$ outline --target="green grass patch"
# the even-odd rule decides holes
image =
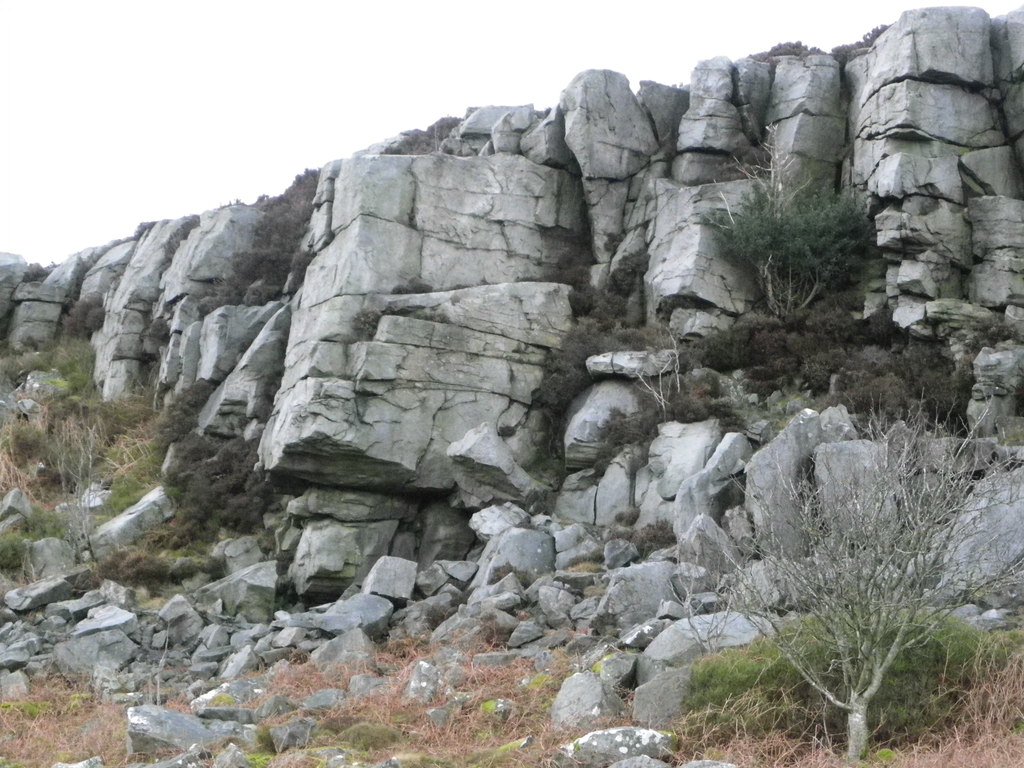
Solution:
[[[834,738],[846,732],[845,713],[829,706],[796,672],[771,638],[762,638],[743,649],[734,649],[700,659],[694,664],[686,713],[679,729],[684,741],[710,746],[724,745],[732,738],[781,732],[796,738]],[[899,745],[913,742],[938,731],[955,717],[958,707],[970,689],[1008,661],[1014,648],[1023,642],[1017,633],[985,633],[956,620],[949,620],[923,645],[906,650],[896,659],[868,712],[876,743]],[[834,664],[826,647],[808,649],[809,663],[824,671]],[[833,676],[833,688],[839,690],[838,671]]]

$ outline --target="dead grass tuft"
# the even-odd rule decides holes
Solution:
[[[33,681],[29,695],[15,702],[20,706],[0,706],[0,751],[8,761],[26,768],[48,768],[56,761],[72,763],[81,761],[96,755],[103,755],[107,768],[121,768],[129,763],[125,750],[126,722],[123,706],[101,701],[72,683],[55,678]]]

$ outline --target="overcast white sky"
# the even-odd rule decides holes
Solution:
[[[462,115],[469,105],[533,103],[538,109],[554,105],[562,88],[584,68],[607,68],[626,73],[635,89],[641,79],[685,84],[696,61],[721,54],[734,59],[795,39],[824,49],[854,41],[878,24],[894,22],[904,8],[964,3],[913,3],[900,0],[711,2],[685,0],[464,2],[293,0],[0,0],[0,250],[22,254],[29,262],[59,262],[75,251],[130,235],[138,222],[194,214],[239,199],[249,203],[261,194],[278,194],[303,169],[322,165],[406,129],[425,127],[442,115]],[[1020,0],[988,0],[979,4],[995,17],[1017,7]]]

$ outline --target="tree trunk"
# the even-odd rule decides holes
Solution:
[[[848,747],[846,757],[847,762],[854,764],[858,763],[867,748],[869,736],[867,712],[868,701],[855,697],[850,703],[850,709],[848,713]]]

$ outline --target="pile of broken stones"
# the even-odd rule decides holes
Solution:
[[[179,751],[177,757],[137,765],[245,767],[244,750],[255,748],[257,727],[270,717],[282,723],[268,728],[276,752],[303,747],[310,740],[320,712],[387,688],[420,705],[431,722],[442,727],[460,704],[461,671],[467,664],[499,666],[529,660],[539,672],[551,668],[556,648],[570,654],[580,670],[564,679],[549,711],[553,728],[596,729],[562,747],[555,761],[598,768],[629,758],[620,768],[653,768],[673,753],[674,737],[660,730],[678,716],[686,699],[691,662],[706,653],[749,643],[765,630],[754,618],[729,610],[715,567],[714,549],[735,546],[698,527],[679,538],[678,544],[642,557],[622,526],[597,527],[530,514],[509,501],[477,511],[469,522],[479,540],[474,560],[438,560],[424,567],[401,557],[381,556],[363,580],[330,604],[279,610],[277,567],[249,536],[220,543],[217,551],[228,576],[169,599],[156,611],[139,607],[133,591],[108,580],[90,590],[86,567],[71,567],[5,593],[0,628],[0,695],[10,699],[26,694],[34,676],[53,673],[90,680],[95,693],[126,706],[128,753],[137,757]],[[746,461],[747,483],[758,483],[759,456],[776,456],[791,453],[813,424],[821,446],[856,437],[848,415],[836,409],[819,414],[804,409],[778,436]],[[344,688],[323,689],[298,702],[273,693],[275,676],[301,656],[323,669],[336,665],[365,669]],[[115,546],[132,523],[149,514],[157,521],[172,508],[161,488],[100,528],[93,535],[93,549]],[[374,657],[384,640],[430,636],[431,654],[398,671],[378,666]],[[989,629],[1005,625],[1007,611],[966,607],[960,614]],[[340,750],[322,756],[330,767],[350,766],[358,758]],[[182,695],[189,701],[189,714],[162,706],[167,697]],[[8,494],[0,520],[18,503],[17,494]],[[634,725],[606,729],[608,721],[629,717]],[[700,548],[709,567],[695,565],[692,549]],[[499,650],[479,651],[484,642],[497,639]]]

